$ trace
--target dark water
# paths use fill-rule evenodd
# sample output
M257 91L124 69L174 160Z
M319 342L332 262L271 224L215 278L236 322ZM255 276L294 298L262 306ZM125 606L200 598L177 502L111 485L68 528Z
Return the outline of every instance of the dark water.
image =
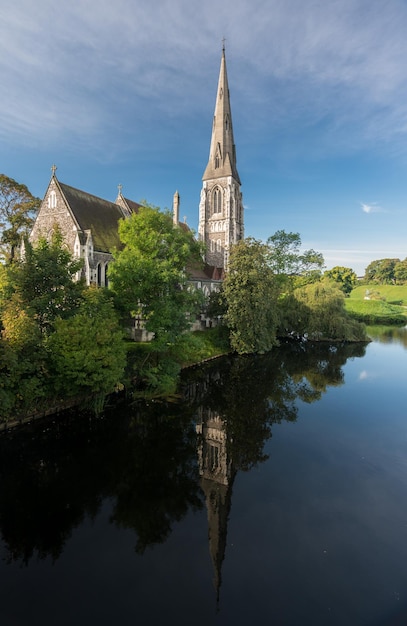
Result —
M393 626L407 623L407 331L385 333L372 329L373 342L367 346L283 346L266 357L226 359L185 373L179 402L114 407L101 419L73 415L0 437L0 626L205 625L241 625L245 624Z

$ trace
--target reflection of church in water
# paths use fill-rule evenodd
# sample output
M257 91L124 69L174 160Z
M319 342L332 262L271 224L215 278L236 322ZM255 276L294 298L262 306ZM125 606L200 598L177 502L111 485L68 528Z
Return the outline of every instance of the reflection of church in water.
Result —
M208 520L208 534L210 554L214 570L214 583L218 601L221 584L221 570L226 548L228 519L231 506L232 489L236 471L233 466L233 462L229 450L226 422L221 416L208 409L200 407L198 411L198 418L196 426L198 437L198 452L199 470L201 478L201 487L205 496Z
M208 263L223 269L227 267L230 247L244 237L242 194L240 190L240 178L237 170L229 91L224 46L223 48L213 122L209 159L203 177L199 215L199 238L206 243L206 258ZM200 406L198 410L198 416L196 428L198 436L198 456L201 485L206 501L208 520L209 548L214 570L214 583L218 601L221 583L221 568L225 556L228 518L230 510L233 483L236 473L230 453L226 422L216 411Z
M213 392L221 382L222 377L219 371L211 368L200 373L197 380L190 381L184 388L184 399L196 409L195 420L195 425L197 436L197 454L200 479L200 485L204 495L207 511L209 550L214 573L213 579L217 602L219 602L220 590L222 579L222 565L226 554L228 521L231 505L233 485L237 470L234 465L231 450L231 439L227 427L227 421L213 405L208 407L208 399L213 397Z

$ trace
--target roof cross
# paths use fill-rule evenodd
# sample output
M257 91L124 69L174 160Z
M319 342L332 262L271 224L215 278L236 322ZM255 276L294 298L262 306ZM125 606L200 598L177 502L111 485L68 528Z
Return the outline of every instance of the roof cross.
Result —
M118 184L118 188L119 194L120 196L122 192L122 184Z
M52 175L55 175L56 169L57 171L57 167L54 163L51 167Z

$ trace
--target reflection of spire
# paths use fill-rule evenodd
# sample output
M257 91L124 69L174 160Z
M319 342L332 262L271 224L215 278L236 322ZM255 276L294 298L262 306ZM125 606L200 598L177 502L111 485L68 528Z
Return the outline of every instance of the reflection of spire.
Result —
M232 488L234 479L236 473L228 454L226 425L222 417L200 408L200 419L197 424L196 429L199 437L198 451L199 467L201 478L201 486L205 495L207 508L209 548L214 571L214 584L216 592L217 602L219 602L219 598L221 583L221 570L226 548L228 519L231 505Z

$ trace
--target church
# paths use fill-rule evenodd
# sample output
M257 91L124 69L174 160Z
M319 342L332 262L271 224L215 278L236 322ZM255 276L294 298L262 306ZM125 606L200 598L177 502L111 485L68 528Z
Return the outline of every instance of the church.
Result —
M225 51L223 46L208 160L203 176L199 208L198 238L205 243L205 255L203 267L192 271L190 281L207 295L219 287L227 267L230 247L244 237L244 214L240 179L237 169ZM83 268L76 278L83 277L88 285L108 286L108 268L112 258L111 249L121 247L118 232L118 221L138 212L140 204L123 196L121 186L114 202L103 199L60 182L56 175L56 166L52 166L51 178L29 238L34 243L42 236L47 236L56 226L62 232L65 244L74 258L83 260ZM186 224L179 223L179 195L176 191L173 200L173 215L174 225L185 228Z

